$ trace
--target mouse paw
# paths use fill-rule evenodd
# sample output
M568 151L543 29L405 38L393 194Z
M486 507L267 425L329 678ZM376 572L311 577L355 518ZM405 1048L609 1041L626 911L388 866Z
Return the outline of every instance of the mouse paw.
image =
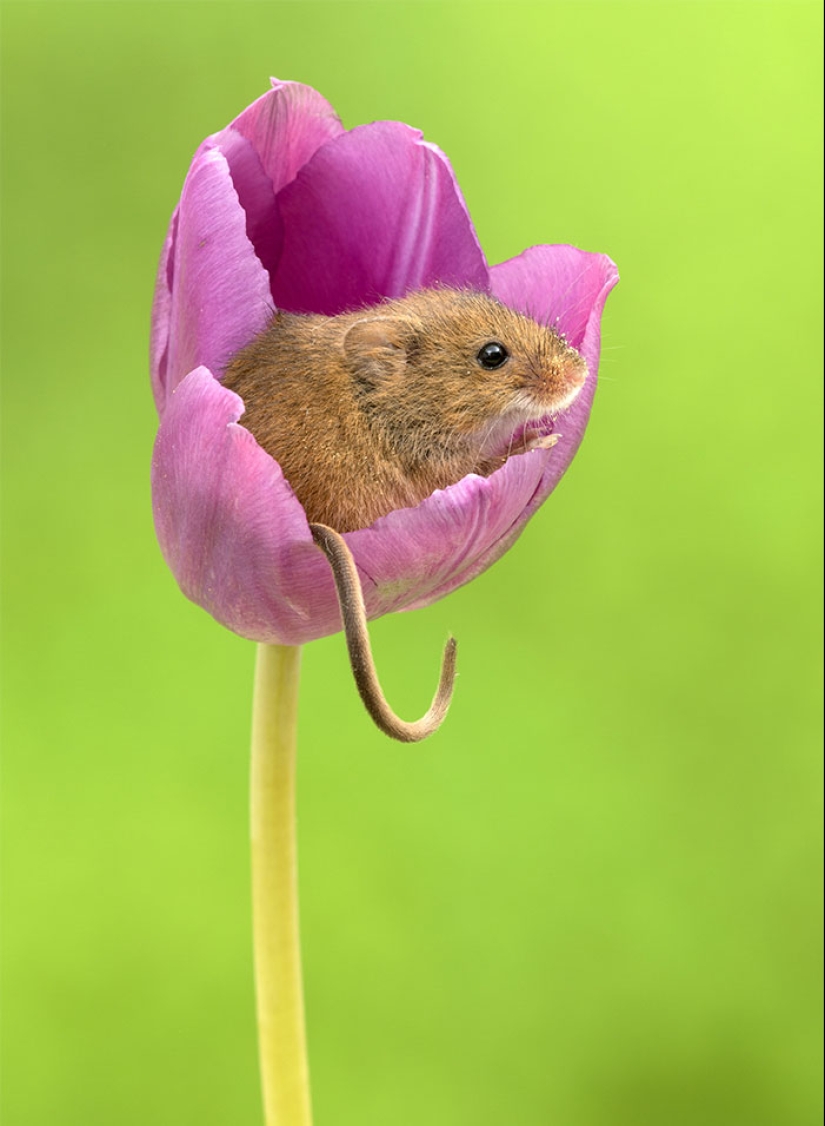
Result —
M556 434L541 434L535 431L525 431L522 441L522 446L523 452L527 452L538 449L548 449L553 447L558 442L560 435Z

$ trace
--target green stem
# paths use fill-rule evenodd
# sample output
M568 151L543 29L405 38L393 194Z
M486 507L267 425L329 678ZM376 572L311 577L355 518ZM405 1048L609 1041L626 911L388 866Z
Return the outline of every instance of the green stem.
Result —
M300 648L261 644L258 648L255 676L252 743L251 806L253 929L260 1062L266 1126L312 1126L304 1015L298 916L295 798L296 746Z

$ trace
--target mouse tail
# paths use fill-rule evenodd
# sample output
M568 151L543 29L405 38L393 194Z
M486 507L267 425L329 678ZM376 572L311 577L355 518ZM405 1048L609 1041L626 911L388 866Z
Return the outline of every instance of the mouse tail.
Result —
M418 742L434 733L445 719L453 693L456 671L456 641L451 636L445 645L438 687L429 710L418 721L407 722L399 718L390 707L380 686L371 649L362 589L354 559L345 541L339 533L323 524L311 523L309 527L315 543L326 555L334 576L351 666L358 691L369 714L380 730L390 737L403 742Z

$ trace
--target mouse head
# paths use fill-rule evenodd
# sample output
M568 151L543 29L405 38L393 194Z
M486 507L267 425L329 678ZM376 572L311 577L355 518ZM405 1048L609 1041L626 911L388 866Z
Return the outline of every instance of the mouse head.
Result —
M342 344L362 407L374 417L408 419L408 424L466 436L483 435L488 441L493 432L511 433L521 424L555 415L571 403L586 380L586 361L554 331L514 311L485 294L476 291L443 289L420 291L354 317Z

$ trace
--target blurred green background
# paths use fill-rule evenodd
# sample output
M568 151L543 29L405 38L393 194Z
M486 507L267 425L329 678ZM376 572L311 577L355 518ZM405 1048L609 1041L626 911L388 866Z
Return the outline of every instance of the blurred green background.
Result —
M3 72L5 627L5 1107L7 1126L243 1126L260 1123L248 912L247 759L253 649L181 597L153 539L147 474L156 424L147 377L148 319L156 258L193 149L267 88L270 73L316 85L351 126L380 117L408 120L450 155L490 262L537 242L567 241L614 256L624 279L606 307L601 385L586 443L567 477L510 554L480 579L429 610L376 622L373 643L390 700L410 718L427 705L447 630L460 638L460 681L448 723L430 743L406 749L376 733L355 696L340 635L306 648L301 708L299 793L302 919L313 1092L317 1126L805 1126L818 1120L818 851L820 256L820 6L806 3L3 3Z

